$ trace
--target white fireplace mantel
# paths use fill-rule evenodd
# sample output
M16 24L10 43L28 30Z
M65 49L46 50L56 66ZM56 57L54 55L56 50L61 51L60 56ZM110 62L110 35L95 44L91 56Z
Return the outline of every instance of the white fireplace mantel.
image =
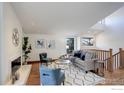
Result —
M16 83L12 84L12 79L6 84L9 85L25 85L27 81L30 74L32 65L23 65L18 69L19 75L19 79L14 82Z

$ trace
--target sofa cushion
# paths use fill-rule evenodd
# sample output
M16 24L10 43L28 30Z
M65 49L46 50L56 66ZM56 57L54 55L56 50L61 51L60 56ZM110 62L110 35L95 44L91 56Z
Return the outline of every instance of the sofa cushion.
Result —
M92 53L88 52L87 52L85 56L85 61L93 59L92 58Z
M84 61L79 58L76 58L74 64L75 65L81 68L82 69L84 69L86 71L90 70L94 70L94 61L90 60Z
M85 58L86 51L81 51L81 53L80 60L81 58L84 62Z
M80 59L81 58L76 58L75 61L75 63L82 64L84 62L86 62Z

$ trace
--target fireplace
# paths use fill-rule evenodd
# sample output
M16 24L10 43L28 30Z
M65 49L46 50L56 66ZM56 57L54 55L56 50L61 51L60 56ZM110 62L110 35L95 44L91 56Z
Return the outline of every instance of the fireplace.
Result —
M20 68L21 64L21 57L18 57L18 58L12 61L11 64L12 77L15 76L16 71Z

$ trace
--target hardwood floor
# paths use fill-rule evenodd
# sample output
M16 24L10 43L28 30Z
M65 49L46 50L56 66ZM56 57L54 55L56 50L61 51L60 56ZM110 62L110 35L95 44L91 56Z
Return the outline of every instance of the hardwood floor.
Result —
M105 71L105 72L104 76L106 80L104 84L97 84L100 85L124 85L124 69L120 69L122 70L117 70L112 73L110 72ZM38 62L34 63L36 62L33 62L28 64L32 64L31 74L30 72L30 74L27 82L26 85L40 85L40 78L39 67L40 63Z
M28 63L33 65L32 66L31 72L27 81L26 85L40 85L40 78L39 67L40 63L36 62L37 63L33 62L35 63L31 62L33 63Z
M106 80L105 84L102 85L124 85L124 67L123 69L115 70L113 73L109 72L106 71L105 74L105 78Z

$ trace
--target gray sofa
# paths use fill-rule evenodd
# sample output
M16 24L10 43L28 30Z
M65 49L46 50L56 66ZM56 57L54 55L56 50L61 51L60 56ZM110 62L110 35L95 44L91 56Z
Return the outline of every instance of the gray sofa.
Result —
M72 61L75 66L77 66L87 72L90 70L94 70L95 68L94 69L95 65L94 62L96 58L96 57L95 53L87 51L75 51L75 53L74 52L73 56L71 56L70 60ZM76 56L75 54L77 52L78 54L78 52L81 54Z

